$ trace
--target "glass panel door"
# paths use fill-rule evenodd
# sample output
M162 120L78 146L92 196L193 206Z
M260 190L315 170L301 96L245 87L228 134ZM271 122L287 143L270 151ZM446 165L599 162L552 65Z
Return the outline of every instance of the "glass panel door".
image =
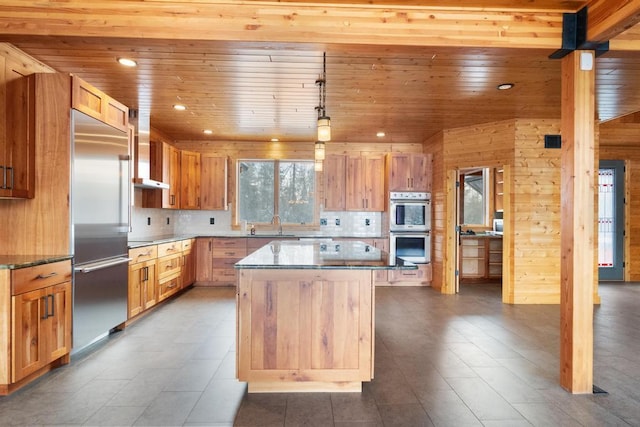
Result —
M598 185L598 260L599 280L623 280L624 276L624 176L624 161L600 161Z

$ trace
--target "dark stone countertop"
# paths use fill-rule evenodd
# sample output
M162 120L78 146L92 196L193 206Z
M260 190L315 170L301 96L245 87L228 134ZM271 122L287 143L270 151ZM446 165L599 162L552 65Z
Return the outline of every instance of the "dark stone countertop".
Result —
M363 269L380 270L403 269L418 269L417 265L398 258L391 260L389 254L363 242L355 241L344 241L334 242L285 240L272 242L264 246L235 264L235 269Z
M17 269L31 267L38 265L73 259L71 254L67 254L65 255L0 255L0 269Z

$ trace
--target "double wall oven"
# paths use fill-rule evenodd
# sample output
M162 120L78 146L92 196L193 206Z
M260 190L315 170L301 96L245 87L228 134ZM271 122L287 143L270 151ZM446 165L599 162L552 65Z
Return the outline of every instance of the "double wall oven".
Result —
M393 257L398 257L414 263L429 263L431 244L430 234L431 224L431 195L427 192L390 192L390 210L389 214L390 220L389 228L390 232L390 252Z

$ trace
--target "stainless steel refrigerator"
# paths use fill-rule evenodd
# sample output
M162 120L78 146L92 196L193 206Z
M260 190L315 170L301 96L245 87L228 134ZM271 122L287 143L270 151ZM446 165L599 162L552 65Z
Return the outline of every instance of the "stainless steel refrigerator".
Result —
M130 218L130 174L128 134L76 110L72 110L72 138L71 237L74 266L73 289L73 353L103 337L127 319L128 252L127 241Z

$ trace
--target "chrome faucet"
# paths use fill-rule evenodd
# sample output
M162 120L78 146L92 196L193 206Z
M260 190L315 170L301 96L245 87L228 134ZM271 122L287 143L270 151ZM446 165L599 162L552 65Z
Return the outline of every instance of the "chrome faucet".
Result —
M281 219L279 215L274 215L272 218L271 223L274 227L275 226L277 222L278 228L278 234L281 235L282 235L282 226Z

